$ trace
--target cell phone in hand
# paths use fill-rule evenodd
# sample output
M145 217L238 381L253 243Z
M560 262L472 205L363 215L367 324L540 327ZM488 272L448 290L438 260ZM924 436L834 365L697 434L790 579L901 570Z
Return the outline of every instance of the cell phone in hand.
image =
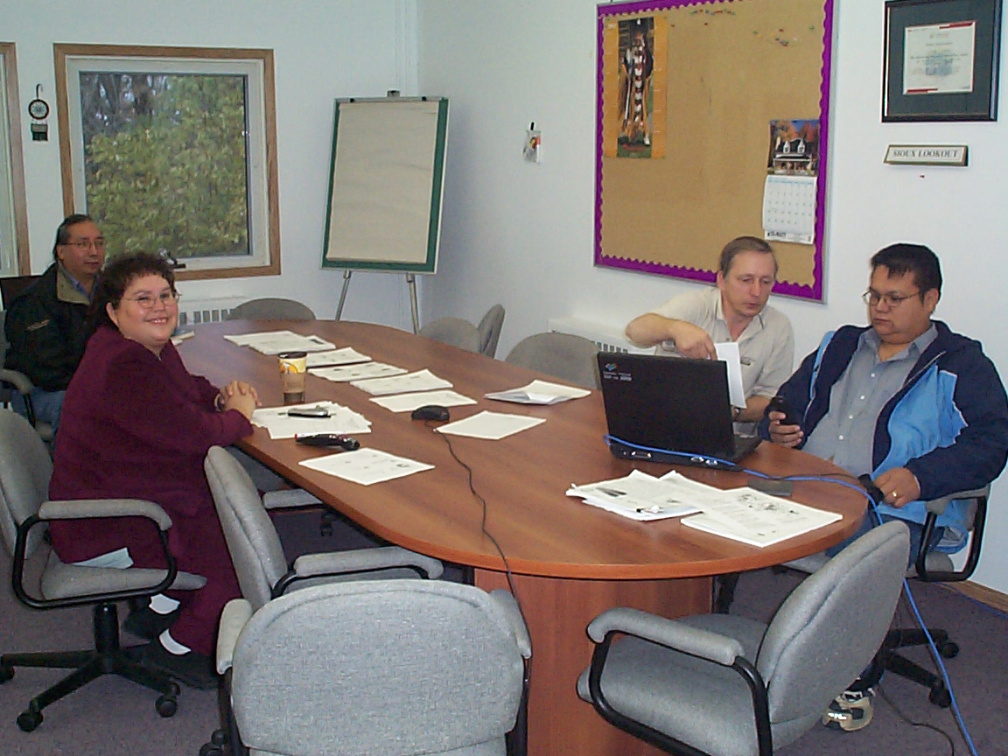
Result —
M776 411L784 413L785 417L780 422L781 425L800 425L800 419L783 396L777 395L772 398L767 406L766 412Z

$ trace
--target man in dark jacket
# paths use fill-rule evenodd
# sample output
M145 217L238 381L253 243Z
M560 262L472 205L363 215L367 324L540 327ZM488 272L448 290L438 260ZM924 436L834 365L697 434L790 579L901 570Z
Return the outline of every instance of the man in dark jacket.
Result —
M979 342L952 332L945 323L931 319L940 296L942 279L938 259L929 248L914 244L891 244L872 257L870 285L864 295L871 327L844 326L828 335L779 391L799 422L784 426L785 413L772 410L760 429L765 438L830 460L854 476L869 475L884 497L877 509L880 519L900 518L911 530L911 562L922 548L953 552L965 546L968 523L965 502L951 502L939 519L931 543L921 544L926 501L964 490L982 488L1000 475L1008 458L1008 402L1001 379ZM848 730L858 730L871 720L872 681L862 678L832 703L822 722ZM861 530L871 528L878 520L869 513Z
M25 373L35 386L30 398L36 418L50 423L56 430L65 391L83 355L87 338L86 318L95 282L105 258L105 240L94 221L85 214L75 214L66 218L58 227L53 252L54 262L39 279L8 304L5 322L5 330L9 346L4 366ZM16 400L14 408L23 412L25 407Z

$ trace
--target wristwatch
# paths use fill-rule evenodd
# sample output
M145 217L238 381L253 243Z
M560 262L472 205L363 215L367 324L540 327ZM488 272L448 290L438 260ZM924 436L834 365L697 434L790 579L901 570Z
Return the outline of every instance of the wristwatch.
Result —
M732 420L737 421L739 416L741 413L742 409L738 407L732 407Z
M224 404L226 400L224 398L219 392L215 398L214 403L215 407L218 412L224 412Z

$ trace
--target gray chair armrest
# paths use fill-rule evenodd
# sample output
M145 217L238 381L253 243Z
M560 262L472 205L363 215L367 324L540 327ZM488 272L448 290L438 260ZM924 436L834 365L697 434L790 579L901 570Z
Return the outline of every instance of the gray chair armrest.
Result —
M939 515L943 514L949 502L956 500L962 500L975 499L989 496L990 486L988 485L982 488L954 492L943 497L927 501L925 505L928 512Z
M510 592L502 589L493 590L489 595L502 609L512 630L519 650L524 659L530 659L532 654L531 642L527 627L516 600Z
M39 518L43 520L55 520L141 516L155 521L161 530L168 530L172 524L170 517L161 507L150 501L135 499L46 501L39 507Z
M398 567L414 567L419 569L432 579L440 577L443 572L443 566L440 561L399 547L385 547L379 548L303 555L294 561L293 570L297 578L313 577L387 569Z
M0 380L10 384L21 394L30 394L34 387L32 381L24 374L18 371L7 368L0 368Z
M223 675L232 666L235 647L240 633L254 612L251 603L245 599L233 599L226 604L223 610L219 624L218 637L216 649L216 667L218 674Z
M265 509L270 510L275 509L298 508L321 505L321 500L303 489L280 489L266 492L262 498Z
M687 654L705 659L726 666L731 666L737 658L744 656L744 649L738 640L631 608L614 608L600 614L588 625L588 634L595 643L601 643L609 632L617 632L635 636Z

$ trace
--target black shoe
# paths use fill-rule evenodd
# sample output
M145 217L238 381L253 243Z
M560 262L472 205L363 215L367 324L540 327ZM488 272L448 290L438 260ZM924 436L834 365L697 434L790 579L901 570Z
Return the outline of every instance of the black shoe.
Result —
M149 606L133 609L124 622L123 629L139 637L155 642L161 634L173 624L179 615L181 609L176 609L167 614L161 614L153 610Z
M176 655L167 651L160 643L155 641L146 646L141 655L141 660L144 665L168 675L187 686L205 690L217 688L220 679L216 672L214 662L211 657L191 651L181 655Z

